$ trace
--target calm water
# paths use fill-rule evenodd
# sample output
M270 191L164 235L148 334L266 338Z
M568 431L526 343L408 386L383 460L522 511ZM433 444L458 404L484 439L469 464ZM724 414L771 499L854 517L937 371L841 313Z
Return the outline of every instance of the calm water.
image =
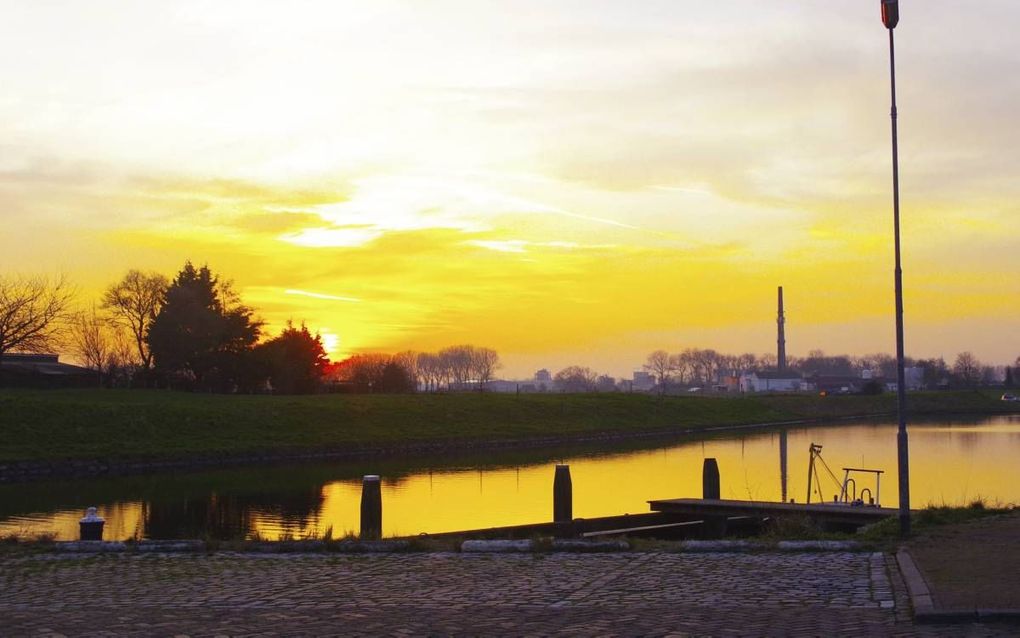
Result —
M360 477L369 472L383 475L384 533L390 536L550 521L554 464L569 462L574 490L574 516L584 517L647 512L649 499L701 496L702 459L718 458L724 499L779 500L781 496L780 443L785 437L788 453L788 498L805 501L809 443L824 445L823 458L840 477L844 466L883 469L881 505L897 506L895 424L882 422L847 424L662 443L630 443L524 452L503 452L418 459L324 463L0 486L0 534L54 532L62 539L77 539L77 522L86 506L95 505L106 519L106 539L232 537L257 534L264 538L321 534L331 527L336 537L359 528ZM912 505L967 503L980 496L991 503L1020 503L1020 416L961 421L917 422L910 425ZM828 500L838 488L825 477L821 485Z

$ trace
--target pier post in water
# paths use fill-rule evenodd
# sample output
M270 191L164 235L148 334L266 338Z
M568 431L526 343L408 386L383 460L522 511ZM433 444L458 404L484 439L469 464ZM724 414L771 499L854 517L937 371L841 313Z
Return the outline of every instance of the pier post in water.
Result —
M573 519L572 512L572 484L570 474L569 465L563 464L557 464L555 468L555 472L553 492L554 502L554 513L553 522L557 523L564 522L569 522Z
M705 458L703 465L703 499L713 499L717 500L721 498L721 489L719 468L715 458Z
M361 503L361 525L360 540L377 540L381 538L382 522L381 483L379 475L364 475L363 480Z
M721 496L721 485L720 474L716 458L705 458L703 464L703 499L710 499L719 500ZM704 517L703 526L703 533L706 538L721 538L725 536L727 528L727 516L710 515Z
M787 432L784 428L780 433L779 443L780 447L780 462L781 484L781 502L787 502L788 470L788 449Z

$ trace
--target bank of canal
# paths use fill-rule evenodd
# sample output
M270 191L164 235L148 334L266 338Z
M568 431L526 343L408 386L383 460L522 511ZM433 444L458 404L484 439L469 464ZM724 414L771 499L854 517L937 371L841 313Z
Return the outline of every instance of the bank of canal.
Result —
M574 490L574 517L591 517L648 512L647 500L700 495L703 458L717 457L722 475L722 497L745 500L779 500L781 495L780 450L783 429L756 432L727 432L697 439L598 442L540 450L464 451L405 459L391 457L60 481L48 481L0 486L0 534L53 532L65 540L77 537L77 522L86 506L97 505L107 521L106 539L232 538L257 536L265 539L346 534L358 530L361 477L365 474L382 474L384 536L407 535L539 522L551 519L553 467L558 462L570 463ZM911 425L912 504L962 505L980 497L992 504L1020 503L1020 486L1015 481L1015 459L1020 453L1020 416L946 420L914 420ZM881 505L896 507L895 426L889 418L869 421L786 428L789 495L801 502L805 499L809 443L823 444L825 458L832 467L861 466L885 469Z

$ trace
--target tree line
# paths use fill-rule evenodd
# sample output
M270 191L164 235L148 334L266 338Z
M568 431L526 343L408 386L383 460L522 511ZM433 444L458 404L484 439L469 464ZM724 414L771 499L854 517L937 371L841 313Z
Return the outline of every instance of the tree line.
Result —
M430 392L484 389L502 365L496 350L460 344L432 352L405 351L397 354L363 353L335 363L329 361L319 335L289 321L279 335L269 336L252 308L243 303L230 282L219 277L206 266L197 268L188 261L172 280L159 273L131 270L105 290L99 300L84 309L73 307L76 293L65 277L49 278L0 274L0 359L7 352L45 352L66 346L107 385L163 387L201 391L306 393L325 389L356 392ZM728 355L711 349L688 348L674 354L661 349L649 354L643 367L663 391L670 385L709 386L715 384L721 372L770 370L776 367L775 353ZM961 352L949 366L943 358L906 359L906 366L922 368L924 386L931 388L1020 383L1020 356L1011 367L982 364L971 352ZM805 375L858 376L866 369L890 380L896 376L896 359L888 354L831 356L814 349L806 358L788 357L788 367ZM555 388L564 392L608 391L627 388L611 377L581 366L568 366L550 378Z
M455 345L433 352L406 351L392 355L376 353L358 354L334 365L327 375L338 390L358 392L412 392L420 389L425 392L484 390L487 384L494 379L495 371L502 366L498 353L493 349L468 345Z
M689 348L681 352L672 354L660 349L649 354L643 367L655 380L658 387L663 391L671 385L704 386L715 384L722 373L761 372L776 369L777 357L773 354L756 355L749 353L738 355L723 354L711 349ZM904 357L905 368L921 368L922 383L926 388L935 389L942 387L971 387L1001 383L1011 387L1020 380L1020 356L1012 366L994 366L985 364L969 351L958 353L952 365L948 365L942 357L929 359ZM894 380L897 376L897 362L894 356L882 352L860 356L844 355L826 355L821 349L809 351L808 357L787 357L787 368L806 376L832 376L859 377L867 370L876 377Z
M359 354L338 362L329 361L320 335L290 321L278 335L269 336L253 308L244 304L230 281L220 278L206 266L196 267L188 261L172 280L159 273L132 269L105 289L99 300L84 309L74 309L75 291L65 277L0 277L0 359L5 352L45 352L67 347L84 366L95 371L100 382L107 386L154 387L213 392L248 392L309 393L325 390L359 392L400 392L483 389L501 365L497 351L469 345L452 346L433 353Z

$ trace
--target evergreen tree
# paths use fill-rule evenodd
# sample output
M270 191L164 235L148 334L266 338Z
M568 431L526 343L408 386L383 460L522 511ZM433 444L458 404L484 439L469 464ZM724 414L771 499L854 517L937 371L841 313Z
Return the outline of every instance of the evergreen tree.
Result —
M317 392L323 375L329 362L319 334L312 335L303 323L300 328L295 328L290 321L280 335L256 347L259 361L265 366L266 375L274 391L283 394L304 394Z
M197 269L188 261L166 290L162 307L149 328L147 339L157 375L172 386L215 391L234 391L241 382L247 356L260 335L261 322L253 319L253 311L240 303L229 284L221 282L206 266Z

